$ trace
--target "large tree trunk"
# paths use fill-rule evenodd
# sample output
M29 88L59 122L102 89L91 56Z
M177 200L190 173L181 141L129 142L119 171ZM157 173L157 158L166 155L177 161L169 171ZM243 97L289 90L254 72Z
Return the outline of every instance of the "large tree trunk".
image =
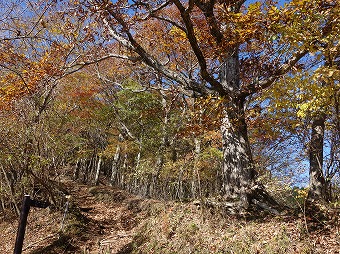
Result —
M252 188L255 184L255 178L256 174L254 169L251 151L247 134L247 125L245 120L244 101L237 98L237 92L240 88L239 67L238 50L236 49L225 58L220 70L220 77L221 83L226 91L233 94L233 100L226 102L224 116L221 127L222 135L223 155L223 159L224 190L227 196L240 200L242 207L247 209L251 201L252 195Z
M236 198L240 200L242 207L248 208L252 197L252 187L254 187L256 174L253 163L247 132L247 127L244 116L243 105L233 105L232 103L228 103L230 108L226 109L225 116L223 120L221 128L222 134L223 156L223 160L224 190L227 195L232 198Z
M323 147L325 124L325 118L326 118L325 114L321 114L313 118L312 127L311 138L310 142L309 155L310 166L309 173L309 185L308 200L319 200L326 201L328 200L327 187L326 180L323 173Z

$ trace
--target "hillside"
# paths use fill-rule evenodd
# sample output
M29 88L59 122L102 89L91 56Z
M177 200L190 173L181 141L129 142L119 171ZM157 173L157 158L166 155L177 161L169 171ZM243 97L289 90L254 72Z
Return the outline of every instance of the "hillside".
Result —
M214 209L202 208L194 202L165 202L157 200L145 199L132 195L124 191L106 186L100 186L92 187L73 183L69 181L65 183L71 194L70 204L64 223L62 224L63 213L59 211L50 211L46 209L31 209L25 239L23 253L98 253L102 254L115 253L340 253L340 231L339 222L337 216L330 221L316 224L303 216L279 216L275 217L260 215L256 218L237 218L225 215ZM2 234L0 242L2 253L12 253L16 234L17 220L7 220L2 216L0 227ZM64 232L60 233L60 228L64 226Z
M0 3L0 254L13 253L21 202L26 193L36 200L49 201L52 205L46 209L32 209L29 216L24 248L25 254L94 253L203 253L340 253L340 0L156 0L131 1L85 0L7 0Z

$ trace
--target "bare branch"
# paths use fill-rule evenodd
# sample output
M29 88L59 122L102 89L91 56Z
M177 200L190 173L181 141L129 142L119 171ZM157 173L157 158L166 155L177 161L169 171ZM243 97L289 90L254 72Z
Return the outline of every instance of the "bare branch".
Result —
M160 16L153 15L152 17L166 22L178 28L184 32L187 33L187 32L186 28L171 20Z
M125 60L129 60L133 62L137 62L137 61L141 60L140 57L135 57L123 55L115 54L109 54L105 56L91 61L87 61L79 62L74 64L70 64L70 65L64 67L65 70L68 70L61 76L65 76L71 74L80 70L87 66L98 63L102 61L106 60L110 58L116 58Z
M155 17L153 16L158 12L163 9L170 4L170 1L165 1L165 2L155 8L151 9L149 9L149 12L147 16L143 18L145 20L151 17Z

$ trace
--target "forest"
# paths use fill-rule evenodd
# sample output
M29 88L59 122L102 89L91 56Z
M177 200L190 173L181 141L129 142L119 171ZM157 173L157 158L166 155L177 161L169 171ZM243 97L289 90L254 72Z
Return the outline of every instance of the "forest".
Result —
M318 222L339 213L340 203L340 7L340 0L265 0L257 1L235 0L36 0L0 0L0 213L6 218L17 218L20 213L20 206L24 193L41 200L48 200L52 209L62 210L69 194L65 181L94 186L110 186L144 198L183 203L190 202L234 216L256 216L263 213L275 216L303 213L305 217Z

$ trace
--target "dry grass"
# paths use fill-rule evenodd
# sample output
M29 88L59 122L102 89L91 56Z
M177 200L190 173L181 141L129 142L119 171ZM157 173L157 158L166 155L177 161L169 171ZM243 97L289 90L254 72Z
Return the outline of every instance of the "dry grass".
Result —
M140 227L138 233L134 239L134 249L133 253L233 253L266 253L270 254L275 253L340 253L340 236L339 225L332 225L325 227L321 230L307 233L306 226L303 218L281 217L270 217L253 220L222 216L215 211L209 210L202 211L200 208L192 204L179 204L174 203L163 206L163 210L156 215L148 217Z
M181 254L192 253L235 253L269 253L340 253L340 232L339 223L336 219L331 223L325 222L322 227L312 227L308 220L306 225L304 216L296 217L283 216L275 217L239 218L223 215L219 211L200 207L192 203L164 202L153 200L146 200L131 195L123 191L103 186L90 188L73 184L69 186L72 194L71 205L67 218L63 234L59 234L62 216L60 212L49 213L48 210L31 210L24 246L26 250L22 253L96 253L101 254L122 253L177 253ZM1 236L0 241L1 253L12 253L13 249L17 225L17 221L0 223Z

